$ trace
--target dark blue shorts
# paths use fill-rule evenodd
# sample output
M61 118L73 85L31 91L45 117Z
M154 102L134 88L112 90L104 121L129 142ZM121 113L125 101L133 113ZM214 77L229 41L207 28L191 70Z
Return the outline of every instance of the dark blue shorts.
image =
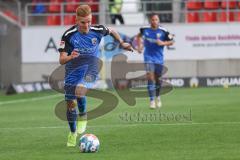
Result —
M149 62L145 62L145 68L146 72L152 72L159 75L162 75L163 67L163 65L161 64L153 63Z
M98 59L93 57L81 57L80 56L81 60L76 60L76 63L74 60L73 63L70 65L66 66L66 69L64 83L65 99L67 100L71 100L76 99L75 92L76 87L80 85L82 85L88 89L94 88L95 83L98 78L99 68L99 66Z

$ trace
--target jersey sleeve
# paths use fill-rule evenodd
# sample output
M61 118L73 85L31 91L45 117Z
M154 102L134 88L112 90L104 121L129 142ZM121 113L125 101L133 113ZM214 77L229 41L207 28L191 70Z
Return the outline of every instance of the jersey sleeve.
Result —
M146 28L141 27L139 30L141 35L145 34L144 33L144 29Z
M105 27L107 26L101 25L94 25L96 26L92 26L91 29L96 32L100 33L102 36L106 36L110 34L110 32L109 28Z
M59 52L67 52L72 48L70 43L68 39L70 37L68 37L64 35L63 35L61 39L60 45L58 49Z
M174 34L172 34L167 31L165 33L165 40L168 41L172 41L174 36L172 35Z
M110 30L105 26L103 25L99 25L103 27L103 32L101 33L105 36L110 34Z
M71 27L65 31L61 39L60 46L58 49L59 52L68 52L66 53L71 54L72 50L73 50L73 46L70 41L72 36L73 35L77 32L78 32L77 26L75 25Z

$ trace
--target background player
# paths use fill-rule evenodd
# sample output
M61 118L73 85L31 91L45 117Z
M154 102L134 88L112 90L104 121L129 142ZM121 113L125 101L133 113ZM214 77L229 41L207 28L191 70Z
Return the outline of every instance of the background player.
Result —
M160 108L162 105L160 97L161 80L160 79L163 67L164 61L164 57L163 53L164 49L164 46L168 46L173 45L173 35L171 34L164 28L159 26L159 18L157 14L156 13L152 13L149 18L150 26L148 26L140 28L140 32L137 37L138 46L138 50L140 54L141 53L144 46L144 59L145 67L147 74L148 86L148 90L150 98L150 108L154 109L156 107ZM143 46L142 43L142 39L143 41ZM155 100L157 101L155 104Z
M132 51L131 45L123 42L123 41L117 32L112 29L106 27L102 25L91 26L92 16L91 12L91 8L87 5L80 5L76 10L76 24L70 28L63 34L59 49L60 55L59 61L61 65L66 64L65 69L65 84L64 88L65 92L65 98L67 105L67 117L70 129L70 132L68 136L67 146L75 146L76 144L77 133L82 134L86 129L87 122L86 113L86 99L85 95L87 91L87 88L91 88L95 81L96 81L99 67L99 62L97 58L99 54L99 44L103 36L110 35L114 37L120 44L122 48L127 50ZM77 112L76 105L78 106L79 114Z

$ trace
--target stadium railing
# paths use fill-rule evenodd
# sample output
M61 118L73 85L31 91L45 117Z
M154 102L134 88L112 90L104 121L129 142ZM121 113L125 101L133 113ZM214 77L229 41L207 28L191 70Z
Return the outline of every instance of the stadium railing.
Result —
M74 12L76 7L72 7L85 3L90 5L93 11L93 23L99 23L110 24L110 18L111 12L110 14L109 5L113 4L109 2L108 3L104 2L98 2L93 0L91 1L88 0L88 2L73 2L69 3L64 1L64 2L42 3L46 8L46 12L42 13L34 13L33 8L37 5L33 3L26 4L25 9L25 19L26 25L35 25L35 24L39 25L39 23L35 23L36 19L46 19L42 21L42 25L65 25L73 23L75 12ZM134 0L132 1L124 1L121 13L126 21L138 25L147 24L146 16L153 12L158 13L162 22L171 23L174 21L180 21L179 18L174 20L173 19L176 15L178 16L180 11L183 16L181 6L177 7L177 11L173 11L174 5L181 5L181 1L179 0L172 2L168 0L158 1L138 1ZM73 9L73 12L69 11Z
M163 0L159 1L155 0L132 0L130 1L124 1L121 14L122 14L127 25L144 25L148 23L147 17L150 13L154 12L158 14L162 23L211 23L240 22L240 0L172 0ZM83 1L77 0L53 0L47 3L40 3L45 10L36 11L35 9L38 4L34 3L28 3L24 4L24 14L20 13L21 4L18 0L14 0L17 5L15 13L15 19L24 15L22 19L24 19L26 26L39 25L70 25L75 23L75 10L78 5L86 3L90 5L93 11L93 24L101 23L104 24L110 24L110 14L109 8L110 2L95 0L87 0Z

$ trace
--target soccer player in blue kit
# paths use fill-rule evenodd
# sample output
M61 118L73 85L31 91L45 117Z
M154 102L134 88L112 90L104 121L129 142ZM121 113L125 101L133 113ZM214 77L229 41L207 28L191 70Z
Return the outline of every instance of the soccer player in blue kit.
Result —
M150 108L152 109L156 108L160 108L162 105L160 97L161 82L160 78L162 73L164 61L164 56L163 54L164 46L168 46L173 45L173 35L171 34L164 28L159 25L159 18L157 14L153 13L152 13L149 18L150 26L148 26L140 28L140 32L137 36L138 50L139 53L141 53L144 47L144 59L145 67L147 74L147 78L148 82L147 87L150 99ZM143 43L142 45L142 41L143 39Z
M67 30L63 35L61 41L60 46L58 50L60 53L59 61L63 66L65 63L65 74L64 83L65 99L67 107L67 118L70 130L67 142L67 146L72 147L76 146L76 142L77 134L82 134L86 129L87 124L86 105L86 96L87 89L91 88L96 80L98 76L99 63L97 59L99 55L99 44L103 36L110 35L114 37L120 44L123 49L130 51L132 51L131 44L123 42L123 41L118 33L114 30L103 25L99 25L91 26L92 16L91 12L91 8L87 5L80 5L76 10L76 24Z

